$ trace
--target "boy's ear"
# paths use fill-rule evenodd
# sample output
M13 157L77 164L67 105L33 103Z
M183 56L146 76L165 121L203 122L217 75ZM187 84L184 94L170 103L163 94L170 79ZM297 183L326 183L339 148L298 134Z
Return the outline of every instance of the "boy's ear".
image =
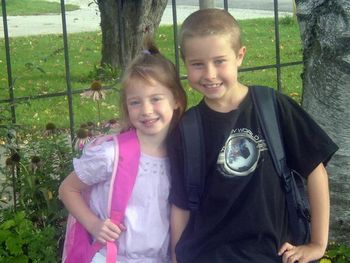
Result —
M246 52L246 47L244 46L242 46L239 50L238 52L237 59L238 66L241 66L242 63Z

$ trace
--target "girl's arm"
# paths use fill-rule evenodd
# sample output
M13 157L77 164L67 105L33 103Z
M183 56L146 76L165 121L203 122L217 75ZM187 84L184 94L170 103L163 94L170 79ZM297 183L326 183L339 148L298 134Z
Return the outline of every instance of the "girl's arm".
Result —
M171 209L170 221L171 229L171 252L172 262L175 263L177 262L176 257L175 251L175 247L183 232L189 220L189 216L190 214L188 210L184 210L172 204Z
M89 187L89 186L83 183L78 177L75 172L70 173L61 184L59 188L59 198L64 204L67 209L85 228L88 232L94 236L97 241L104 243L107 241L113 241L118 238L121 232L120 228L114 224L108 219L104 221L102 220L94 214L86 203L81 194L83 190Z
M296 247L289 243L285 243L280 250L278 254L283 255L283 262L294 262L298 260L299 263L307 262L321 258L324 254L327 247L329 226L330 206L329 194L328 177L326 170L323 164L321 163L314 169L308 177L307 186L309 198L311 214L311 239L310 243L305 245Z

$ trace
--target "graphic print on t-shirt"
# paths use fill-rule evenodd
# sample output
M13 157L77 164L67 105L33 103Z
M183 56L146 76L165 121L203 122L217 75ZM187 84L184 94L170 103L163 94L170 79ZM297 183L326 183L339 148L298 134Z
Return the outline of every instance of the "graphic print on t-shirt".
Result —
M266 144L264 140L260 139L258 135L254 135L249 129L243 128L241 129L233 129L230 134L219 154L217 162L218 168L221 173L226 176L232 177L237 176L245 176L249 174L254 171L257 165L260 155L261 151L267 150Z

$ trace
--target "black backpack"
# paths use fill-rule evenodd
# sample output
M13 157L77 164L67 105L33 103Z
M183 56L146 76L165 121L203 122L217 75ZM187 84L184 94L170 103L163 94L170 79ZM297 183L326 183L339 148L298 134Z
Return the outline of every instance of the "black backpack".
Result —
M310 218L309 206L305 190L304 179L295 171L288 168L286 161L278 119L278 114L276 110L276 92L271 88L266 87L252 86L251 88L252 100L257 113L260 125L262 129L273 160L275 168L281 177L287 203L289 222L293 245L299 245L308 243L310 239ZM183 138L185 183L188 196L188 203L190 210L197 211L200 206L200 202L204 187L205 163L205 156L204 141L201 127L201 118L198 105L188 110L184 116L180 126L180 130Z

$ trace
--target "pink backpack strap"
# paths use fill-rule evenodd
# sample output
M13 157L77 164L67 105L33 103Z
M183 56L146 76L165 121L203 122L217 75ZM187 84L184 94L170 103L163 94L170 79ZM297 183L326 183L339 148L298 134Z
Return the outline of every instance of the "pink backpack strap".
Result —
M135 130L131 130L131 131L120 134L117 136L119 148L119 161L116 170L116 176L112 178L111 187L113 184L113 193L109 199L110 215L109 215L112 222L117 225L121 224L124 218L126 208L133 189L133 188L138 171L140 156L140 147ZM107 242L107 248L106 263L116 263L117 249L115 242Z
M108 209L109 217L113 223L119 225L123 220L128 201L131 195L134 184L138 171L140 156L140 147L135 129L118 135L102 137L96 144L99 144L105 141L109 141L113 139L115 142L115 154L114 165L112 174L108 200ZM79 236L79 240L72 245L71 244L71 249L75 250L85 250L84 259L80 256L78 260L78 257L70 256L63 262L68 263L77 263L77 259L80 263L89 263L97 252L104 246L96 241L88 249L85 245L80 249L79 244L87 243L90 241L81 242L82 239L89 239L89 235L82 225L76 221L74 229L76 233L72 234L74 236ZM115 242L107 242L106 246L107 250L106 259L106 263L115 263L117 256L117 248ZM72 253L81 255L83 253Z
M140 146L135 129L127 132L119 134L118 136L113 137L113 139L119 141L115 144L119 146L119 161L117 153L115 163L113 170L113 175L111 179L111 184L108 201L108 205L109 217L114 224L119 225L123 220L128 201L131 195L134 184L138 171L140 156ZM107 242L106 246L107 250L106 259L106 263L115 263L117 258L117 247L115 242ZM95 242L92 248L92 258L96 252L100 250L103 246L99 243Z

